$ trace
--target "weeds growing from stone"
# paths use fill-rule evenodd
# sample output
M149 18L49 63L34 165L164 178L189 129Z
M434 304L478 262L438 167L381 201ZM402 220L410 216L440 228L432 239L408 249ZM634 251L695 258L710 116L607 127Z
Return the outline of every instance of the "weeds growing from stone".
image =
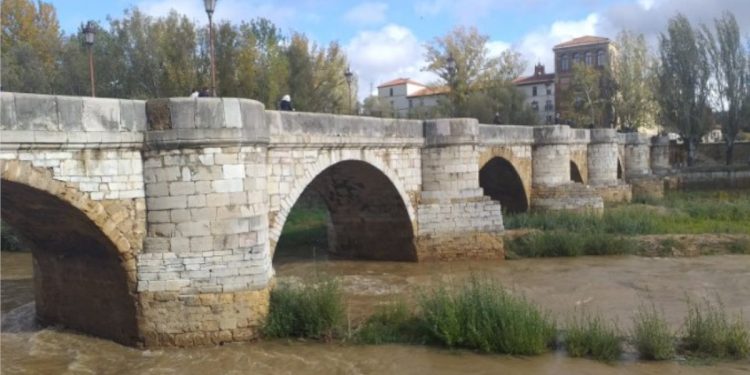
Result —
M355 342L366 344L405 343L416 343L421 341L420 323L416 315L411 312L404 302L397 302L379 307L359 328L354 336Z
M531 234L508 241L508 249L513 253L522 257L549 257L595 255L606 255L631 254L635 252L636 246L634 241L623 237L602 233L577 233L558 231L551 231Z

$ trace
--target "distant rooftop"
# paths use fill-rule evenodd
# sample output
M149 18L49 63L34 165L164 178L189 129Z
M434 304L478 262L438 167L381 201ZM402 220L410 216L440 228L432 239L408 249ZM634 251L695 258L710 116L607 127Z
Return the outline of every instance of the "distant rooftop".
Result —
M418 97L437 95L445 94L449 92L450 88L447 86L441 86L437 87L427 87L408 95L409 98Z
M611 42L608 38L593 36L582 36L557 45L553 47L553 51L555 49L571 47L594 44L601 44Z
M423 84L412 80L409 78L399 78L392 80L379 85L378 88L380 88L405 84L413 84L417 85L424 86Z

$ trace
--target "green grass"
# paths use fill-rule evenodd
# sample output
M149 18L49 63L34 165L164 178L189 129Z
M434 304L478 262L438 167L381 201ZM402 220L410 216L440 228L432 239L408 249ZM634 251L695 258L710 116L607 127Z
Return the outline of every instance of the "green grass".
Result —
M598 232L586 233L578 233L559 231L548 231L526 235L507 242L508 249L511 253L521 257L549 257L595 255L634 254L638 245L632 240L621 236Z
M739 316L732 319L728 316L721 303L712 303L706 299L701 303L688 301L688 314L684 323L685 334L682 341L682 350L691 356L714 358L747 358L750 354L750 332Z
M319 280L315 282L309 282L299 285L284 283L277 285L271 292L269 313L263 331L266 336L273 337L298 337L323 339L332 338L343 321L344 311L343 295L340 284L334 280Z
M750 193L746 190L715 192L674 192L667 194L664 199L650 201L646 204L630 204L607 207L603 215L567 212L526 213L505 216L505 224L507 229L526 228L535 228L545 230L561 230L579 233L604 233L626 235L661 234L684 234L727 233L750 234Z
M634 346L637 350L641 358L651 360L664 360L673 359L675 352L675 335L670 329L662 313L656 310L655 306L652 305L648 307L641 306L633 319L633 327L631 337Z
M469 282L452 289L444 285L422 295L419 302L420 310L419 318L424 329L426 338L431 342L453 348L466 348L484 352L529 355L539 354L548 350L555 337L555 324L546 313L542 312L538 307L522 298L512 295L490 279L472 277Z
M294 247L304 245L323 245L327 243L327 230L326 226L327 220L327 211L324 205L318 204L312 204L302 205L298 204L293 207L286 221L280 237L279 248L283 248Z
M404 302L396 302L379 307L359 328L354 335L355 342L366 344L405 343L418 343L422 342L419 320L416 315L411 312Z
M622 338L615 324L606 323L600 316L587 313L580 313L567 323L564 337L564 345L569 355L573 357L587 357L606 362L611 362L617 360L622 353Z
M750 255L750 240L746 239L739 239L732 242L727 245L727 249L730 253L735 254L741 254Z

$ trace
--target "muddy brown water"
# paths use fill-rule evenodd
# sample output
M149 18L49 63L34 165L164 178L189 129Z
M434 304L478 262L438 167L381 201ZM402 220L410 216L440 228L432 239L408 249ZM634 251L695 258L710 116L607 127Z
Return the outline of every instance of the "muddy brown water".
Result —
M285 340L229 344L217 347L182 349L139 350L54 327L37 327L33 321L34 309L30 254L2 252L2 325L0 356L1 374L384 374L585 374L750 374L750 360L723 362L710 365L694 365L684 361L654 362L637 361L630 355L611 365L590 360L568 358L561 351L533 357L487 355L419 346L397 345L366 346ZM496 278L515 293L522 294L550 311L561 320L577 309L586 308L616 320L621 328L629 329L631 316L640 304L651 301L664 311L671 325L678 330L686 312L685 298L719 298L729 313L745 312L743 318L750 325L750 256L722 255L691 258L599 257L536 259L499 262L401 263L375 262L286 262L276 266L278 280L293 280L317 274L333 275L341 278L347 295L349 315L353 320L368 313L376 304L400 298L409 301L417 291L442 281L465 278L473 274L482 274Z

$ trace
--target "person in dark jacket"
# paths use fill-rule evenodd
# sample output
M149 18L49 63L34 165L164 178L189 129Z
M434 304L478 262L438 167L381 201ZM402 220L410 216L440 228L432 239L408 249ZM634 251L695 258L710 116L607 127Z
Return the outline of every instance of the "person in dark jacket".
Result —
M294 109L291 102L291 98L288 94L283 96L279 104L279 110L284 111L294 111Z

